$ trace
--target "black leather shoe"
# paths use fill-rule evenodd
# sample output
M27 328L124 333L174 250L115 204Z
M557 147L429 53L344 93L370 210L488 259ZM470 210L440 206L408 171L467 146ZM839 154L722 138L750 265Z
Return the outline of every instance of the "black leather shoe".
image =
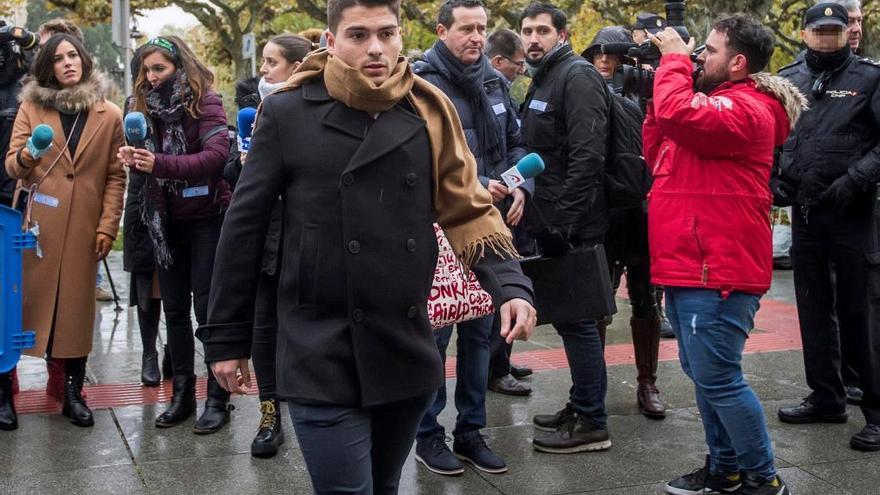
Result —
M94 420L92 412L81 395L85 374L85 359L81 360L68 360L66 363L64 393L62 409L62 415L68 418L73 425L81 427L90 427L94 425Z
M417 441L415 459L432 472L443 475L450 476L460 475L464 473L464 467L462 463L450 450L443 434L438 434L418 442Z
M493 474L498 474L506 472L508 468L503 460L488 447L479 431L475 431L455 438L453 442L453 452L460 459L470 464L475 468L481 471Z
M17 429L18 425L17 416L14 405L12 378L12 372L0 374L0 430L9 431Z
M601 427L594 424L591 420L575 415L551 434L536 435L532 442L535 450L548 453L565 454L606 450L611 447L611 441L607 427Z
M660 319L660 337L665 338L676 338L670 322L664 313L662 313Z
M567 403L563 409L553 414L541 414L533 416L533 423L535 428L543 431L554 432L563 424L567 422L576 415L571 404Z
M880 425L872 424L867 424L862 430L851 437L850 444L853 449L861 451L867 451L871 452L876 451L880 451Z
M158 353L153 353L152 355L144 354L142 357L141 381L144 386L151 387L156 387L161 383L161 378L158 360Z
M819 409L808 397L798 406L778 409L778 416L780 420L785 423L799 424L814 423L847 423L848 415L845 409L841 411L831 411Z
M846 397L846 402L852 405L860 406L862 402L863 396L863 392L860 388L856 387L845 387Z
M209 374L207 384L207 396L204 409L199 418L197 419L193 428L193 432L200 435L216 433L230 420L230 411L234 409L233 405L229 403L230 393L221 387L209 369Z
M253 457L269 458L275 456L278 452L279 448L284 442L285 438L281 423L280 410L280 402L276 399L261 401L260 408L262 416L259 428L251 446L251 453Z
M488 389L498 393L514 396L526 396L530 395L532 391L530 386L518 380L510 374L503 377L490 380L488 384Z
M519 379L524 378L533 374L533 369L528 367L521 367L511 364L510 369L510 373L514 378Z
M195 391L195 385L196 377L193 375L178 375L173 377L172 382L172 387L173 393L171 401L167 409L156 419L155 423L156 427L165 428L176 426L186 420L194 414L196 408Z

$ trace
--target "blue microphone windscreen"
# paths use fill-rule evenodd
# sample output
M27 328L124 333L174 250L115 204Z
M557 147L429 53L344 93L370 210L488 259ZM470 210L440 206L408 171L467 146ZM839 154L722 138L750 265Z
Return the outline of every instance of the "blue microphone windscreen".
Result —
M247 138L251 136L253 130L253 126L257 112L255 108L247 107L240 110L237 117L238 135L243 138Z
M532 178L544 171L545 167L544 161L542 159L537 153L530 153L524 157L517 163L516 167L522 176L527 179Z
M40 151L49 147L54 137L54 131L49 125L43 124L39 124L34 130L31 137L34 147Z
M126 139L130 144L135 143L139 143L145 140L147 136L147 125L144 115L140 112L132 112L127 114L124 120L124 130Z

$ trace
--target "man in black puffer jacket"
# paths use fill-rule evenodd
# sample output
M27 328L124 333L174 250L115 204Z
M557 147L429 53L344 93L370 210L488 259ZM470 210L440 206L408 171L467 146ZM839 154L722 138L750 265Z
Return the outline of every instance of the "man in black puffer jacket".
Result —
M482 53L486 37L487 14L480 0L448 0L441 6L438 16L438 40L421 61L414 63L413 71L440 89L451 99L461 120L469 148L476 158L478 180L492 194L494 203L506 217L506 221L512 228L520 223L526 202L535 190L533 180L510 192L501 179L501 174L518 162L526 153L522 145L515 111L511 105L506 86ZM458 456L484 472L501 473L507 470L505 463L487 447L479 431L486 425L485 398L488 382L490 333L499 331L499 321L494 315L458 324L457 345L459 352L456 403L459 412L455 428L453 449ZM440 386L434 403L421 422L417 437L417 459L430 470L439 474L451 475L463 473L462 462L445 445L445 430L437 421L437 416L446 406L446 384ZM436 331L435 338L443 360L453 331L451 326Z
M602 243L610 224L604 189L611 96L604 80L594 66L575 54L567 42L566 15L552 4L531 3L520 16L521 36L532 81L521 111L527 150L539 153L546 165L545 171L536 177L536 194L527 211L527 228L536 235L545 256L557 257L566 255L570 248L588 248ZM592 319L570 322L552 322L562 339L569 362L573 384L567 406L556 414L536 415L533 420L537 429L554 432L550 435L536 436L533 442L535 450L556 453L570 453L608 449L611 445L604 402L607 386L605 362L597 322ZM560 293L578 285L586 278L598 278L609 274L575 272L558 283Z

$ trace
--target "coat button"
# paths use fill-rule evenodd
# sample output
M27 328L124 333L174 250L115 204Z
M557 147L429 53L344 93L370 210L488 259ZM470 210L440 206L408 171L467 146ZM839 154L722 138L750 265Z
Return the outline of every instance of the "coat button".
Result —
M353 240L348 243L348 249L351 254L357 254L360 252L361 246L359 242L355 240Z
M406 242L406 247L407 251L411 252L411 253L415 251L416 247L416 241L413 239L408 239Z
M408 309L407 313L407 317L410 319L414 319L416 317L418 313L418 309L414 306L410 306Z
M354 182L354 176L350 173L346 173L342 178L343 184L346 186L351 186Z
M352 317L354 321L359 323L364 321L364 314L363 310L359 309L356 309L352 311Z
M405 179L406 184L411 187L415 185L416 183L417 178L416 174L411 172L411 173L406 174Z
M67 180L72 181L74 180L74 175L72 174L67 174L66 176Z

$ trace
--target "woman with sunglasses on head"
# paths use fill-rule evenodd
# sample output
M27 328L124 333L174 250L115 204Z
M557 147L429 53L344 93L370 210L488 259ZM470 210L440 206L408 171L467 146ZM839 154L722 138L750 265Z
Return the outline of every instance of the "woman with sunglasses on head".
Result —
M36 344L25 352L31 356L63 359L65 376L62 413L76 426L88 427L94 424L93 415L82 396L87 357L91 351L95 316L94 286L98 261L106 257L116 236L122 211L126 175L116 156L116 151L124 142L121 110L106 99L110 85L94 68L92 59L78 38L69 34L55 34L40 49L32 67L32 80L21 90L21 104L14 126L5 165L10 177L19 180L18 198L24 205L25 225L38 233L38 249L23 252L23 326L36 331ZM0 429L15 429L17 422L9 394L9 402L0 399ZM0 396L5 397L6 373L0 378L4 391Z
M197 322L204 325L216 247L224 213L230 198L230 189L223 177L223 170L229 151L226 117L220 96L211 89L215 77L196 57L179 37L167 36L152 39L138 50L135 65L139 67L129 110L143 113L147 124L147 137L141 148L122 146L118 156L133 174L142 174L143 185L138 193L140 216L153 243L162 303L165 312L168 344L173 368L173 393L171 404L156 420L156 427L172 427L188 419L195 411L194 337L190 314L194 306ZM194 433L201 434L217 432L229 419L229 393L220 388L209 370L205 409L194 425Z
M257 457L273 457L285 440L280 418L280 404L276 391L275 380L277 331L278 333L277 297L281 259L280 245L282 234L282 207L280 198L273 211L264 249L255 307L251 354L259 391L261 419L257 433L251 445L251 454ZM302 36L285 34L270 39L262 50L263 63L260 69L261 77L256 83L249 79L236 83L236 99L240 110L247 107L257 107L263 98L284 84L311 50L318 47ZM242 154L238 166L246 166L246 154Z

